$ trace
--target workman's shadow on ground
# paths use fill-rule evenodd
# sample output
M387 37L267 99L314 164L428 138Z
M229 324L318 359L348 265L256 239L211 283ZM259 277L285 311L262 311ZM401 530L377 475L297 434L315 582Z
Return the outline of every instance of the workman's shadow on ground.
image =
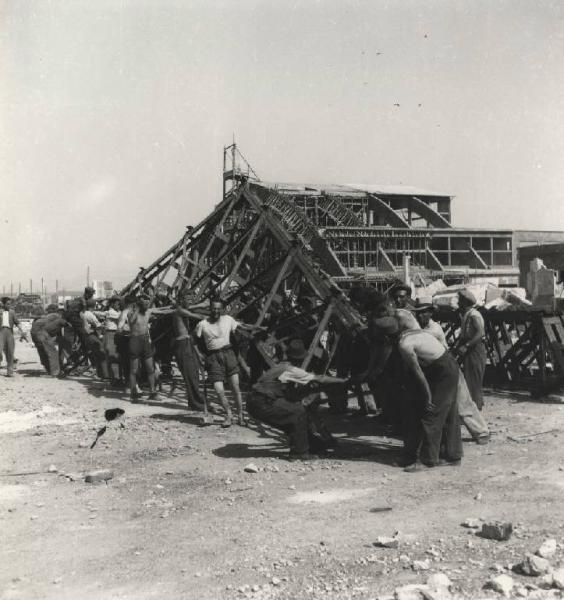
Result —
M242 443L230 443L211 451L213 454L221 458L232 459L238 459L243 458L247 459L266 458L278 458L282 459L286 457L288 451L285 445L279 444L267 446L263 445L254 445Z
M180 423L194 425L202 428L201 421L202 413L187 413L183 414L173 414L157 413L150 415L150 418L162 421L175 421ZM209 427L215 427L219 428L220 422L210 425ZM163 406L163 403L154 403L155 406ZM183 407L175 406L175 408L181 408Z
M375 442L370 443L344 439L339 439L339 443L336 448L318 456L318 460L361 461L369 461L390 466L398 464L401 459L401 447ZM287 443L284 439L281 444L274 446L254 445L242 443L228 443L211 451L214 455L226 459L276 458L287 459L288 449Z
M22 369L18 368L16 373L24 377L32 377L36 378L38 377L45 376L42 378L52 377L42 368L30 368Z

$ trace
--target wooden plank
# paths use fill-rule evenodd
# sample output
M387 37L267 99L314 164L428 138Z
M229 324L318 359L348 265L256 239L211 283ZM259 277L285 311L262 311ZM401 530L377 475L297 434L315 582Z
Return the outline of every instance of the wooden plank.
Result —
M331 298L329 302L322 318L318 325L316 332L305 357L302 363L302 369L307 369L318 345L322 335L326 328L334 309L334 298Z
M259 316L255 324L256 326L260 326L264 319L281 283L286 276L289 267L292 263L296 252L296 248L292 248L288 253L278 273L267 298L262 308Z

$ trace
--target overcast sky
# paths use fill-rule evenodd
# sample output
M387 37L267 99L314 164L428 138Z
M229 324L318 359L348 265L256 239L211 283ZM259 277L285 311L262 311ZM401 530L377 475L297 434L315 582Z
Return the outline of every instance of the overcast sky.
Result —
M564 3L559 0L382 1L182 0L0 0L0 238L2 245L0 286L38 284L42 276L51 291L57 278L66 289L84 286L87 264L93 277L124 284L182 235L186 224L196 224L220 200L222 149L235 135L241 149L262 179L283 181L401 183L454 194L454 224L471 227L564 229Z

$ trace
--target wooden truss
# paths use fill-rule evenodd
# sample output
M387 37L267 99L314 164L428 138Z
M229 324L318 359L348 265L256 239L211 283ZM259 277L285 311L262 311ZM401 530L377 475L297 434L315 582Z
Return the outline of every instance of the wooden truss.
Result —
M520 388L529 389L535 393L543 394L561 385L564 380L564 322L561 315L546 316L542 311L483 311L486 333L486 347L488 355L490 381L496 386L515 389ZM453 345L459 335L460 321L456 313L445 313L441 321L449 346Z
M303 338L308 348L302 366L324 371L330 363L343 332L362 325L360 317L346 297L331 279L331 275L342 275L343 271L331 250L302 212L282 196L246 181L231 190L220 205L205 219L194 228L189 228L181 239L149 267L141 269L135 280L122 290L122 294L142 292L166 286L173 297L187 291L192 295L194 306L219 295L225 302L231 315L244 322L264 328L253 338L254 346L268 366L283 354L286 342L297 335Z

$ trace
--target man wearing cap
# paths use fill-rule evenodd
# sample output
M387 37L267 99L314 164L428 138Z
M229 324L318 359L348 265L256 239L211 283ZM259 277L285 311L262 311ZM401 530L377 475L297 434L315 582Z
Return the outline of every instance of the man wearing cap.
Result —
M421 330L407 330L401 333L397 320L391 317L384 317L373 323L377 333L386 343L393 343L397 341L400 353L409 373L413 375L421 394L407 411L408 421L407 434L404 440L404 448L406 463L410 463L405 472L415 472L441 465L459 465L462 455L462 446L459 417L456 403L459 369L455 360L433 336ZM440 459L441 441L444 437L445 444L444 459Z
M484 320L479 311L475 308L476 298L469 290L465 289L458 292L459 309L462 317L460 335L454 350L461 356L464 374L472 399L480 411L483 407L483 381L487 357L484 341L485 329Z
M426 331L432 335L442 344L444 348L448 349L448 346L445 334L440 324L433 320L432 318L434 311L433 303L423 303L415 307L414 311L416 315L417 320L423 331Z
M252 389L252 393L247 401L247 410L250 415L259 421L283 431L289 436L290 448L289 458L300 459L310 459L310 451L315 450L312 444L323 444L314 435L311 418L302 401L320 386L343 385L348 380L322 375L317 375L308 372L299 367L306 355L306 351L303 339L290 340L286 353L287 360L281 362L263 373Z
M11 306L11 299L5 296L0 307L0 360L3 352L5 354L7 365L7 377L13 377L14 371L14 351L15 345L13 331L14 326L17 327L21 337L26 337L21 327L19 320Z
M50 375L56 378L60 373L60 361L59 354L56 343L57 338L62 334L62 329L69 325L63 316L58 312L46 314L46 315L37 319L32 323L31 332L31 337L37 349L42 364Z
M487 424L477 407L472 400L464 375L460 372L457 393L457 404L460 419L471 435L474 440L479 444L484 444L488 443L490 436L489 429ZM417 318L423 330L431 334L448 350L448 347L443 329L440 325L432 319L433 311L433 304L422 304L416 308Z

